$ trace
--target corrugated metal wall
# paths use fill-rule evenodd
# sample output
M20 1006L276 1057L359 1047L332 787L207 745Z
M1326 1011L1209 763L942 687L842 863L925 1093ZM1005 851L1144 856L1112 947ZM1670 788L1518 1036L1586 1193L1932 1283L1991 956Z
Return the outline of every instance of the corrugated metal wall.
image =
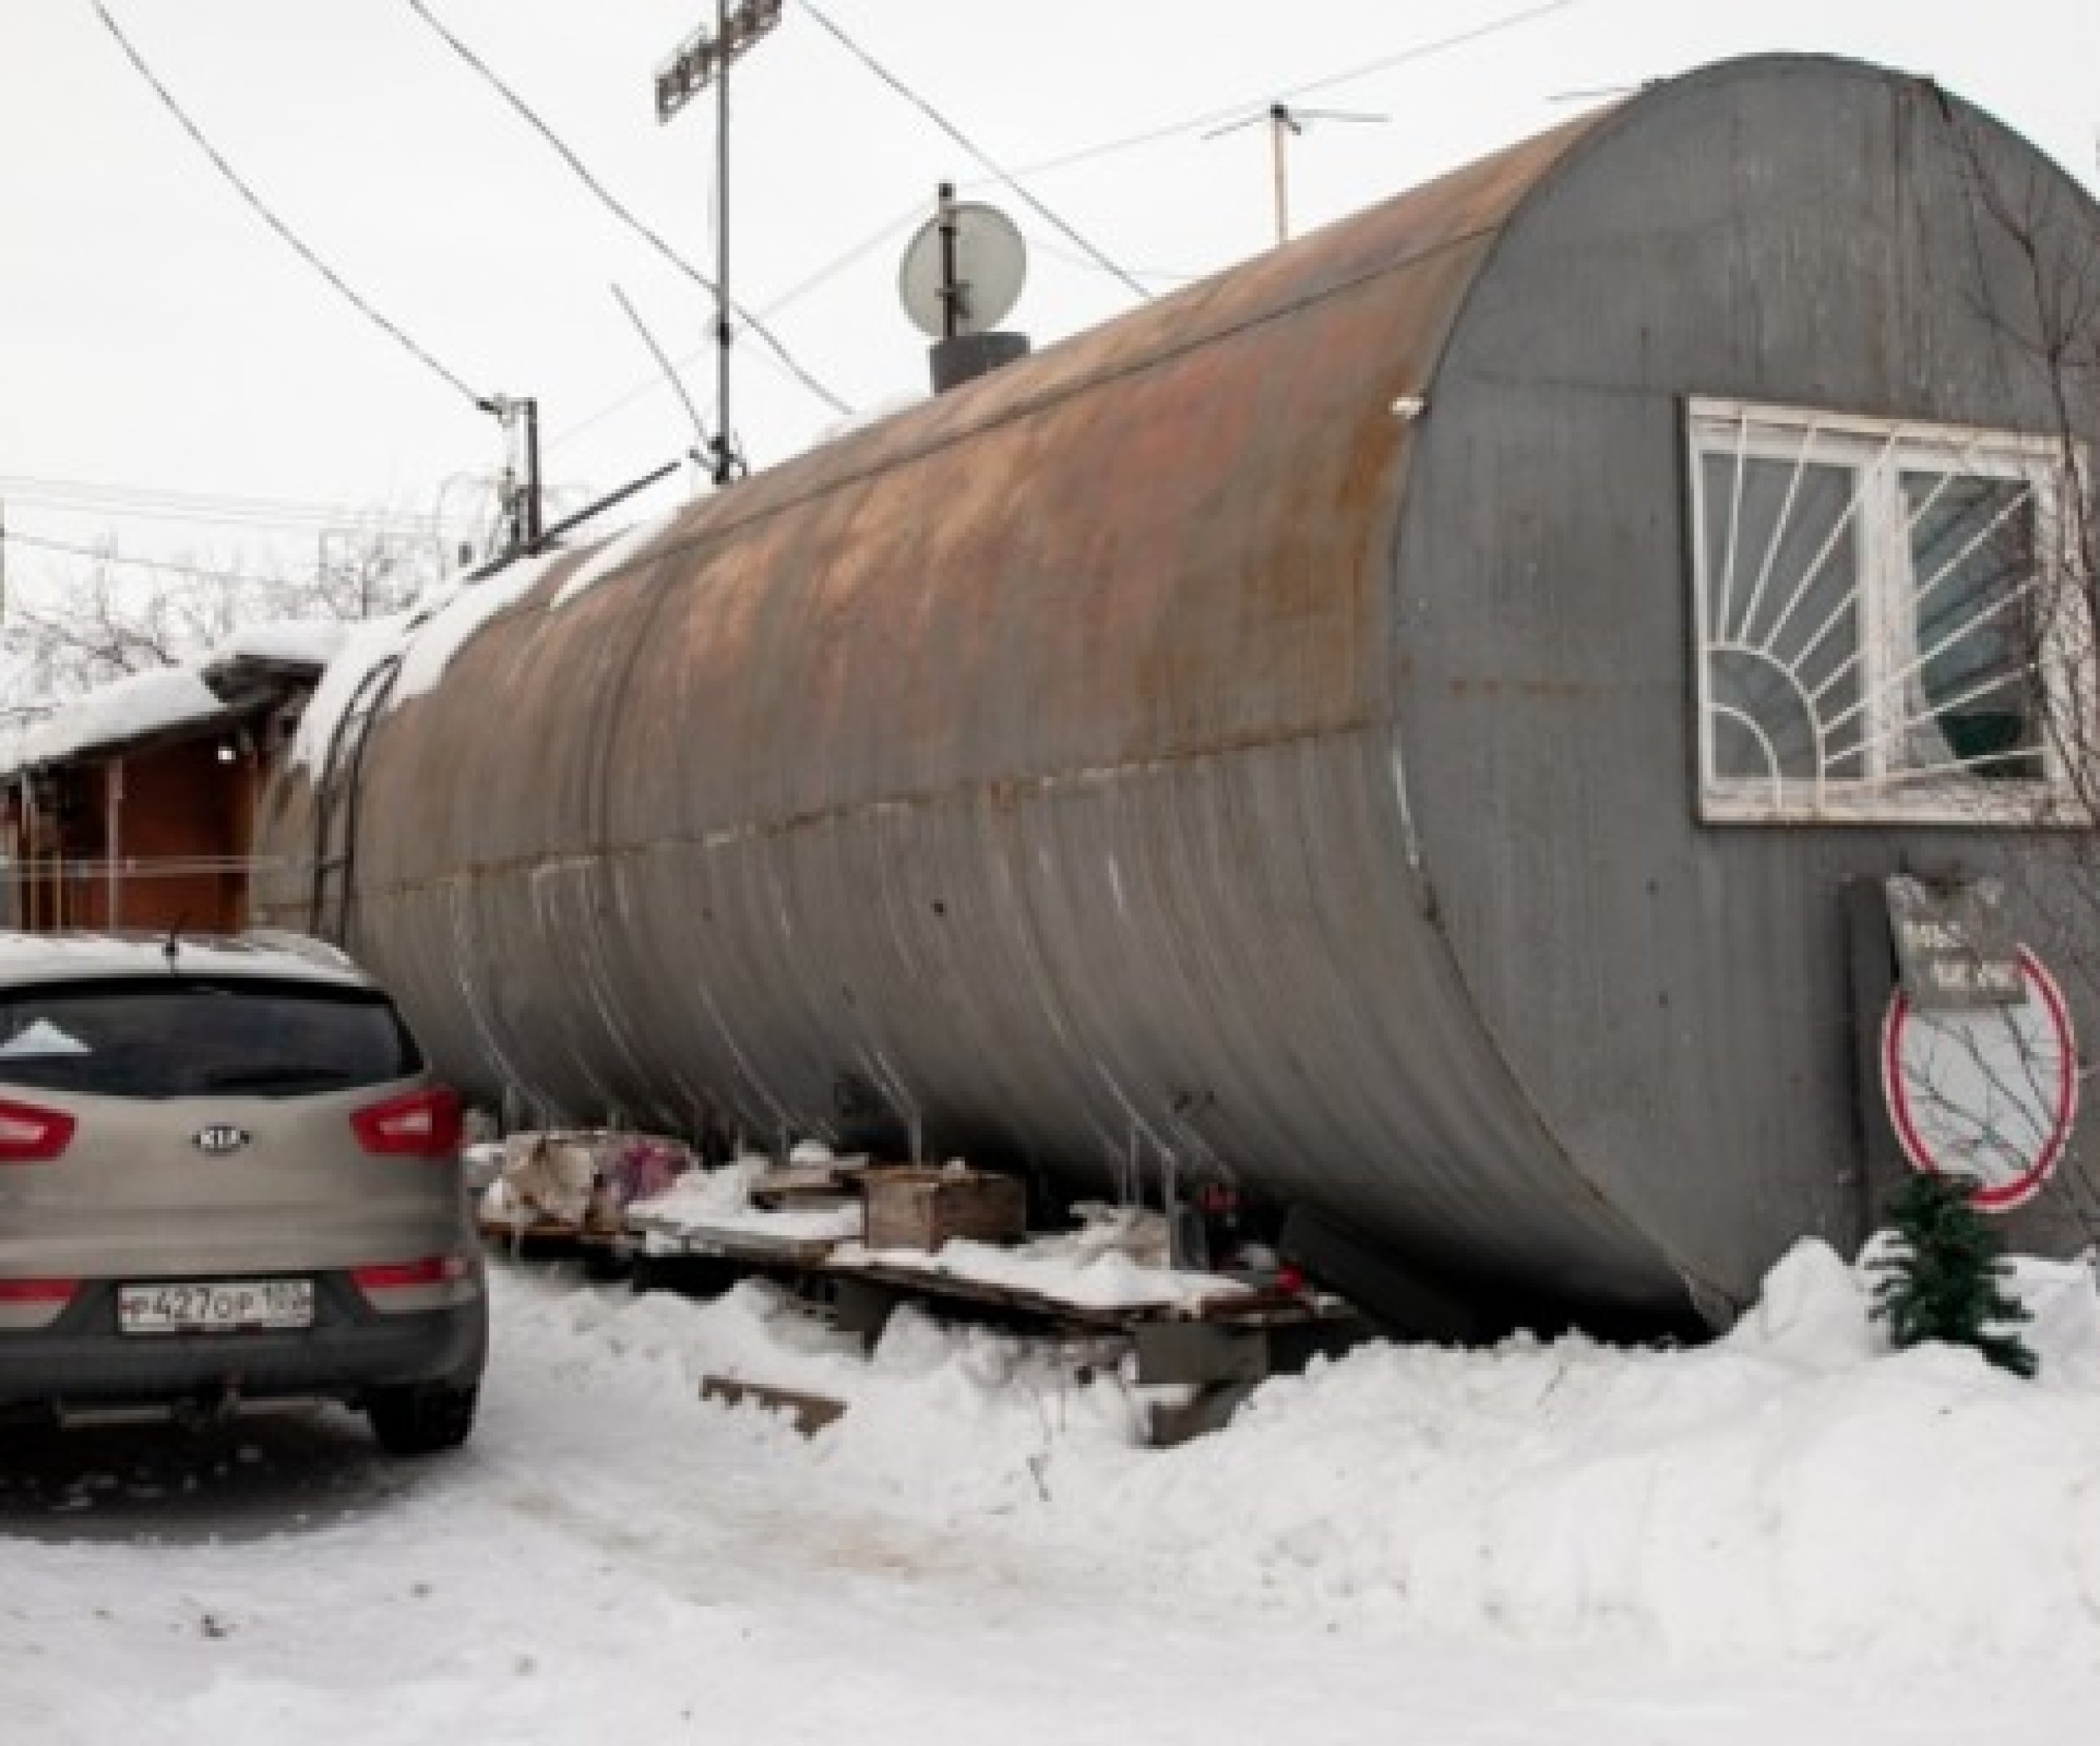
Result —
M1680 401L1710 392L2000 424L2027 416L1941 257L1959 194L1914 82L1837 63L1774 60L1700 74L1491 160L696 506L620 572L558 606L566 565L464 647L439 689L385 718L366 761L356 940L451 1069L487 1095L511 1082L569 1113L683 1123L726 1110L757 1130L823 1128L877 1090L950 1147L1002 1144L1086 1180L1136 1143L1318 1207L1398 1258L1584 1300L1654 1305L1698 1292L1740 1299L1792 1233L1856 1234L1863 1209L1841 910L1844 880L1945 851L1994 865L2026 846L2011 835L1699 828L1691 773ZM309 794L295 780L271 799L269 847L307 845ZM298 881L274 889L278 920L303 917Z

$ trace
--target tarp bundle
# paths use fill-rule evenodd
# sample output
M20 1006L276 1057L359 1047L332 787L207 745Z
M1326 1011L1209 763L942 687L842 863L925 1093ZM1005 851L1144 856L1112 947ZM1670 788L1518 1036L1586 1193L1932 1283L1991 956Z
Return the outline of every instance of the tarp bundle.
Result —
M547 1223L605 1231L617 1230L629 1203L662 1195L698 1161L691 1148L674 1137L599 1130L522 1131L505 1139L502 1171L482 1197L483 1220L522 1228Z

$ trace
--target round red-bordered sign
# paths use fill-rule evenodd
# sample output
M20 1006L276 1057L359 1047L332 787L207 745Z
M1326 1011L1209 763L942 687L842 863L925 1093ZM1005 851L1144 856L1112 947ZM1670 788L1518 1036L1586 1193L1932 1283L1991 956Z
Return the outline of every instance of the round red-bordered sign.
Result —
M2077 1052L2070 1014L2060 988L2033 954L2022 947L2018 953L2026 993L2019 1004L1920 1011L1899 987L1884 1014L1880 1054L1884 1096L1898 1138L1912 1167L1925 1174L1969 1177L1980 1184L1970 1202L1980 1211L2004 1212L2021 1205L2039 1191L2062 1160L2075 1121L2077 1100Z

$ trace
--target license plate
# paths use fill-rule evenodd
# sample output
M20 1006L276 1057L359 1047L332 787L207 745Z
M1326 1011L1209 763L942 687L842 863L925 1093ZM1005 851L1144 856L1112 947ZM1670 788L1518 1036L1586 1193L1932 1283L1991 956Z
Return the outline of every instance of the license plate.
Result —
M118 1303L119 1328L126 1334L206 1333L309 1327L313 1321L313 1285L309 1279L138 1284L120 1287Z

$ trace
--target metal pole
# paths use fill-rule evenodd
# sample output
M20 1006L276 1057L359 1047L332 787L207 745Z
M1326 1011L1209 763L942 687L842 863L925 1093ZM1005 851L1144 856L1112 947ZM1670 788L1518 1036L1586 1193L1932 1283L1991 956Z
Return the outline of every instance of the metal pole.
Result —
M685 461L674 460L600 498L569 515L548 529L544 537L549 541L675 473Z
M543 502L540 453L538 412L536 397L528 397L522 401L524 429L526 483L525 518L525 544L528 549L536 549L541 542L543 521Z
M1278 102L1270 107L1272 156L1273 200L1277 244L1280 247L1288 240L1287 157L1287 136L1292 126L1290 113L1287 106Z
M716 42L721 48L717 73L717 269L718 421L713 479L717 488L727 484L732 477L731 442L731 365L732 340L732 308L730 284L731 186L730 159L730 83L731 55L728 51L728 0L717 0Z
M31 930L38 929L44 912L44 879L41 853L42 824L34 785L26 775L20 781L23 809L28 821L28 840L23 863L33 869L29 907ZM52 905L55 910L55 895Z
M941 292L944 339L956 339L961 325L962 290L958 283L958 226L955 208L955 187L951 183L939 184L938 196L942 262Z
M124 789L124 760L120 758L112 760L107 767L105 805L106 809L105 853L107 859L105 927L113 932L120 926L120 818Z

